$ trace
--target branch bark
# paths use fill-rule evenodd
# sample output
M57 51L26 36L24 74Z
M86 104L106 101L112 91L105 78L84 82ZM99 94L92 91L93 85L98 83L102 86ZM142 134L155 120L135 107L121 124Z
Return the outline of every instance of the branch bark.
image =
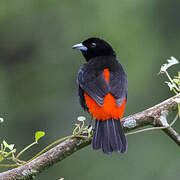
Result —
M26 164L5 172L1 173L0 174L0 180L10 180L23 179L27 180L28 179L32 179L39 173L50 167L57 162L61 161L75 152L90 144L91 143L91 139L78 138L72 138L74 139L69 139L59 144L48 151L44 153L32 161ZM162 114L162 112L166 111L171 112L177 110L177 103L173 100L176 98L180 98L180 94L168 99L167 100L148 109L143 111L126 117L122 119L122 121L123 127L125 132L142 127L147 126L145 125L160 126L164 126L164 124L161 120ZM161 129L179 146L180 146L180 137L178 133L171 127L169 127L165 129Z

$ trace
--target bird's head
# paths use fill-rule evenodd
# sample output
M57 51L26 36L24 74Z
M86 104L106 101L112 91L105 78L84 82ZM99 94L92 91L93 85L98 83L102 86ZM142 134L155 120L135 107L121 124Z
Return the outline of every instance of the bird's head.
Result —
M93 37L83 41L82 43L74 45L74 46L71 47L74 49L81 50L82 53L86 60L87 61L95 57L102 56L116 56L115 52L114 51L110 45L105 41L102 39Z

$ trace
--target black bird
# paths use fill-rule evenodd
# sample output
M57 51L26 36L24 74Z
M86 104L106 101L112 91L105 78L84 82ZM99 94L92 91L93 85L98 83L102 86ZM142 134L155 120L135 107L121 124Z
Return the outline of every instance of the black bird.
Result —
M83 109L89 112L93 117L96 120L95 125L95 129L93 135L92 146L94 150L101 149L104 153L109 154L114 151L123 153L127 151L128 144L124 133L120 121L123 115L127 100L127 78L126 74L121 65L117 59L115 51L112 48L107 42L102 39L93 37L86 40L79 44L72 46L73 49L77 49L81 51L87 62L79 69L77 81L79 86L79 91L78 91L80 103Z

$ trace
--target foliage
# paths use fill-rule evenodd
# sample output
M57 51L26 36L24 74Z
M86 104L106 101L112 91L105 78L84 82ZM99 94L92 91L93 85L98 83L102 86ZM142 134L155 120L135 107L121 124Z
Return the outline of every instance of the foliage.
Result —
M0 162L2 162L4 160L9 160L15 163L16 164L0 164L0 167L13 167L23 165L31 161L39 156L43 153L45 152L55 145L70 138L91 138L92 134L92 126L89 127L85 126L85 122L86 118L84 116L80 116L76 119L80 122L76 124L75 123L75 127L71 136L67 136L59 139L55 141L46 147L36 155L34 157L27 161L20 160L19 157L26 151L33 146L33 145L38 144L39 139L43 137L45 134L45 132L41 131L37 131L35 134L34 139L35 137L35 141L23 149L16 155L15 156L16 150L15 148L14 150L14 144L10 144L10 145L5 141L1 144L0 155Z
M0 164L0 167L10 167L18 165L21 165L27 162L25 161L23 161L18 158L22 155L22 154L33 146L33 145L38 144L39 139L43 137L46 134L42 131L37 131L35 134L35 141L23 149L16 155L15 156L16 150L17 149L14 149L15 144L8 144L4 139L2 143L1 142L0 155L0 162L2 162L4 160L8 160L13 162L16 164Z
M172 57L166 61L168 61L168 63L161 66L160 73L165 73L167 76L169 80L169 81L164 82L169 86L171 92L173 90L175 94L176 94L180 93L180 73L179 71L177 76L174 76L173 80L167 71L168 68L174 65L179 63L179 62L176 58ZM178 110L179 116L180 118L180 98L176 98L175 101L176 101L178 105Z

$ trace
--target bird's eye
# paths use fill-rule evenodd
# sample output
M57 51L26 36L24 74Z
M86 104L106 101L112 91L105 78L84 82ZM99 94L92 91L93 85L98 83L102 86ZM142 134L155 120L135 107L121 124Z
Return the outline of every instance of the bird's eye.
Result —
M96 43L91 43L90 47L91 45L91 48L95 48L96 47Z

